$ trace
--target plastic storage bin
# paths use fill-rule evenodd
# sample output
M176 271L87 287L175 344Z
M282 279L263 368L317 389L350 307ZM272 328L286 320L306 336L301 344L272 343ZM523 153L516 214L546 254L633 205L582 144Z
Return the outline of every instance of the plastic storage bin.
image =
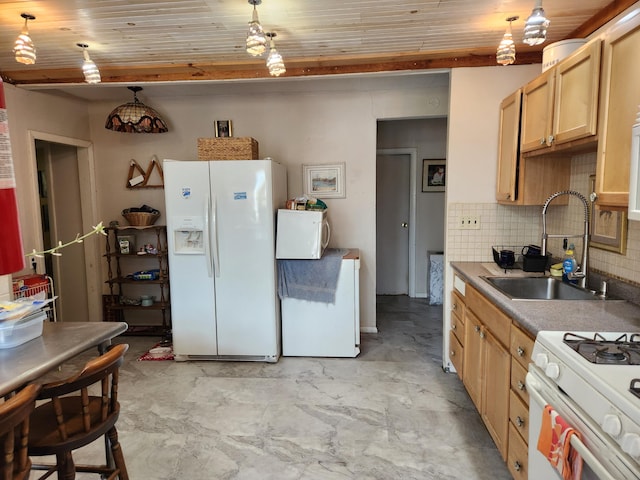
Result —
M7 320L0 322L0 349L12 348L27 342L42 335L43 329L43 321L47 318L46 313L42 311L38 311L20 319L12 320Z

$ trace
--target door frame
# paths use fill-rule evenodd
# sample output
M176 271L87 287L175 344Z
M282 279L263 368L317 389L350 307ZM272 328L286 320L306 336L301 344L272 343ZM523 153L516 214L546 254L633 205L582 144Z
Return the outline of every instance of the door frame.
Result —
M76 148L78 169L80 181L79 187L81 203L81 217L84 232L77 232L82 234L92 229L98 221L97 194L94 151L92 142L80 139L53 134L28 129L29 145L29 156L33 171L37 171L36 140L60 144ZM101 321L102 315L102 292L100 263L101 261L100 246L98 241L84 241L82 245L85 257L85 270L87 281L87 296L89 320ZM39 250L43 249L42 236L42 220L39 208L38 213L32 219L32 230L37 233L36 243ZM39 205L38 189L34 188L33 192L32 204ZM45 262L39 262L37 258L37 272L41 273ZM52 212L51 223L56 224L55 212Z
M410 159L410 178L409 193L410 197L409 214L409 256L408 260L409 272L409 297L416 298L415 283L416 285L415 272L416 242L416 229L415 231L417 192L416 184L417 172L417 148L394 148L392 149L376 149L376 155L409 155Z

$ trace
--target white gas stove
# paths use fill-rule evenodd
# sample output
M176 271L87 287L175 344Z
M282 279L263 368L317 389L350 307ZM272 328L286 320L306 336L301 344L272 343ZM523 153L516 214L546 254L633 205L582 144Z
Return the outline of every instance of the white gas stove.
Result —
M530 395L530 421L529 440L530 478L546 478L531 470L537 463L541 469L546 462L538 462L542 456L536 449L540 420L535 417L540 416L545 403L551 405L577 430L581 433L584 444L582 454L585 464L584 478L639 479L640 472L640 334L620 332L580 332L542 331L537 336L532 355L527 384ZM551 474L544 469L545 476Z

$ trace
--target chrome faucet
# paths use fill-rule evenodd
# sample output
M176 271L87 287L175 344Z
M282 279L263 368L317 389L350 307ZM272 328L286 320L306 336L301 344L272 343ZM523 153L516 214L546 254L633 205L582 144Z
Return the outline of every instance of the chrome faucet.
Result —
M582 261L577 270L571 273L571 278L579 279L579 285L583 288L587 288L588 262L589 221L589 206L588 201L581 193L574 191L569 190L565 191L560 191L553 194L545 201L542 211L542 239L541 256L547 256L547 242L548 238L583 238L583 244ZM548 234L546 230L546 212L549 205L553 200L562 195L572 195L581 200L584 206L584 235Z

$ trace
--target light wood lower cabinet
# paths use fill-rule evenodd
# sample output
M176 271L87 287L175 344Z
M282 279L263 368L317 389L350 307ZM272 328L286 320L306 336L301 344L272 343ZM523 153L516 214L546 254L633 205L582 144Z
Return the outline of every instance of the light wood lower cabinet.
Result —
M526 443L515 429L511 423L509 429L509 450L507 462L508 468L514 479L519 480L528 480L528 447Z
M484 333L482 324L473 312L467 310L466 314L464 344L464 364L463 383L472 400L479 412L482 412L481 395L482 386L484 382L484 366L483 343Z
M509 348L511 320L499 310L474 288L467 285L465 299L466 306L464 356L464 371L463 380L469 394L477 408L503 459L507 460L509 400L511 361Z
M464 335L461 339L459 318L461 297L452 292L452 303L459 305L452 312L452 328L450 332L451 358L462 379L467 391L511 473L517 479L527 479L529 417L528 412L529 397L526 388L525 380L535 339L470 284L466 284L464 300ZM455 363L459 358L459 351L464 352L460 369Z
M514 323L511 329L510 351L511 355L511 377L510 382L511 386L509 410L509 434L508 457L508 468L515 479L527 479L528 451L529 411L529 396L526 390L525 382L534 342L533 338Z
M482 418L498 449L505 461L507 457L508 437L509 386L511 359L509 352L491 333L487 332L484 341L485 379L482 390L483 394L482 407Z
M464 358L464 335L465 303L461 296L456 291L452 291L451 296L450 343L450 350L449 354L451 362L456 370L458 377L463 380Z

